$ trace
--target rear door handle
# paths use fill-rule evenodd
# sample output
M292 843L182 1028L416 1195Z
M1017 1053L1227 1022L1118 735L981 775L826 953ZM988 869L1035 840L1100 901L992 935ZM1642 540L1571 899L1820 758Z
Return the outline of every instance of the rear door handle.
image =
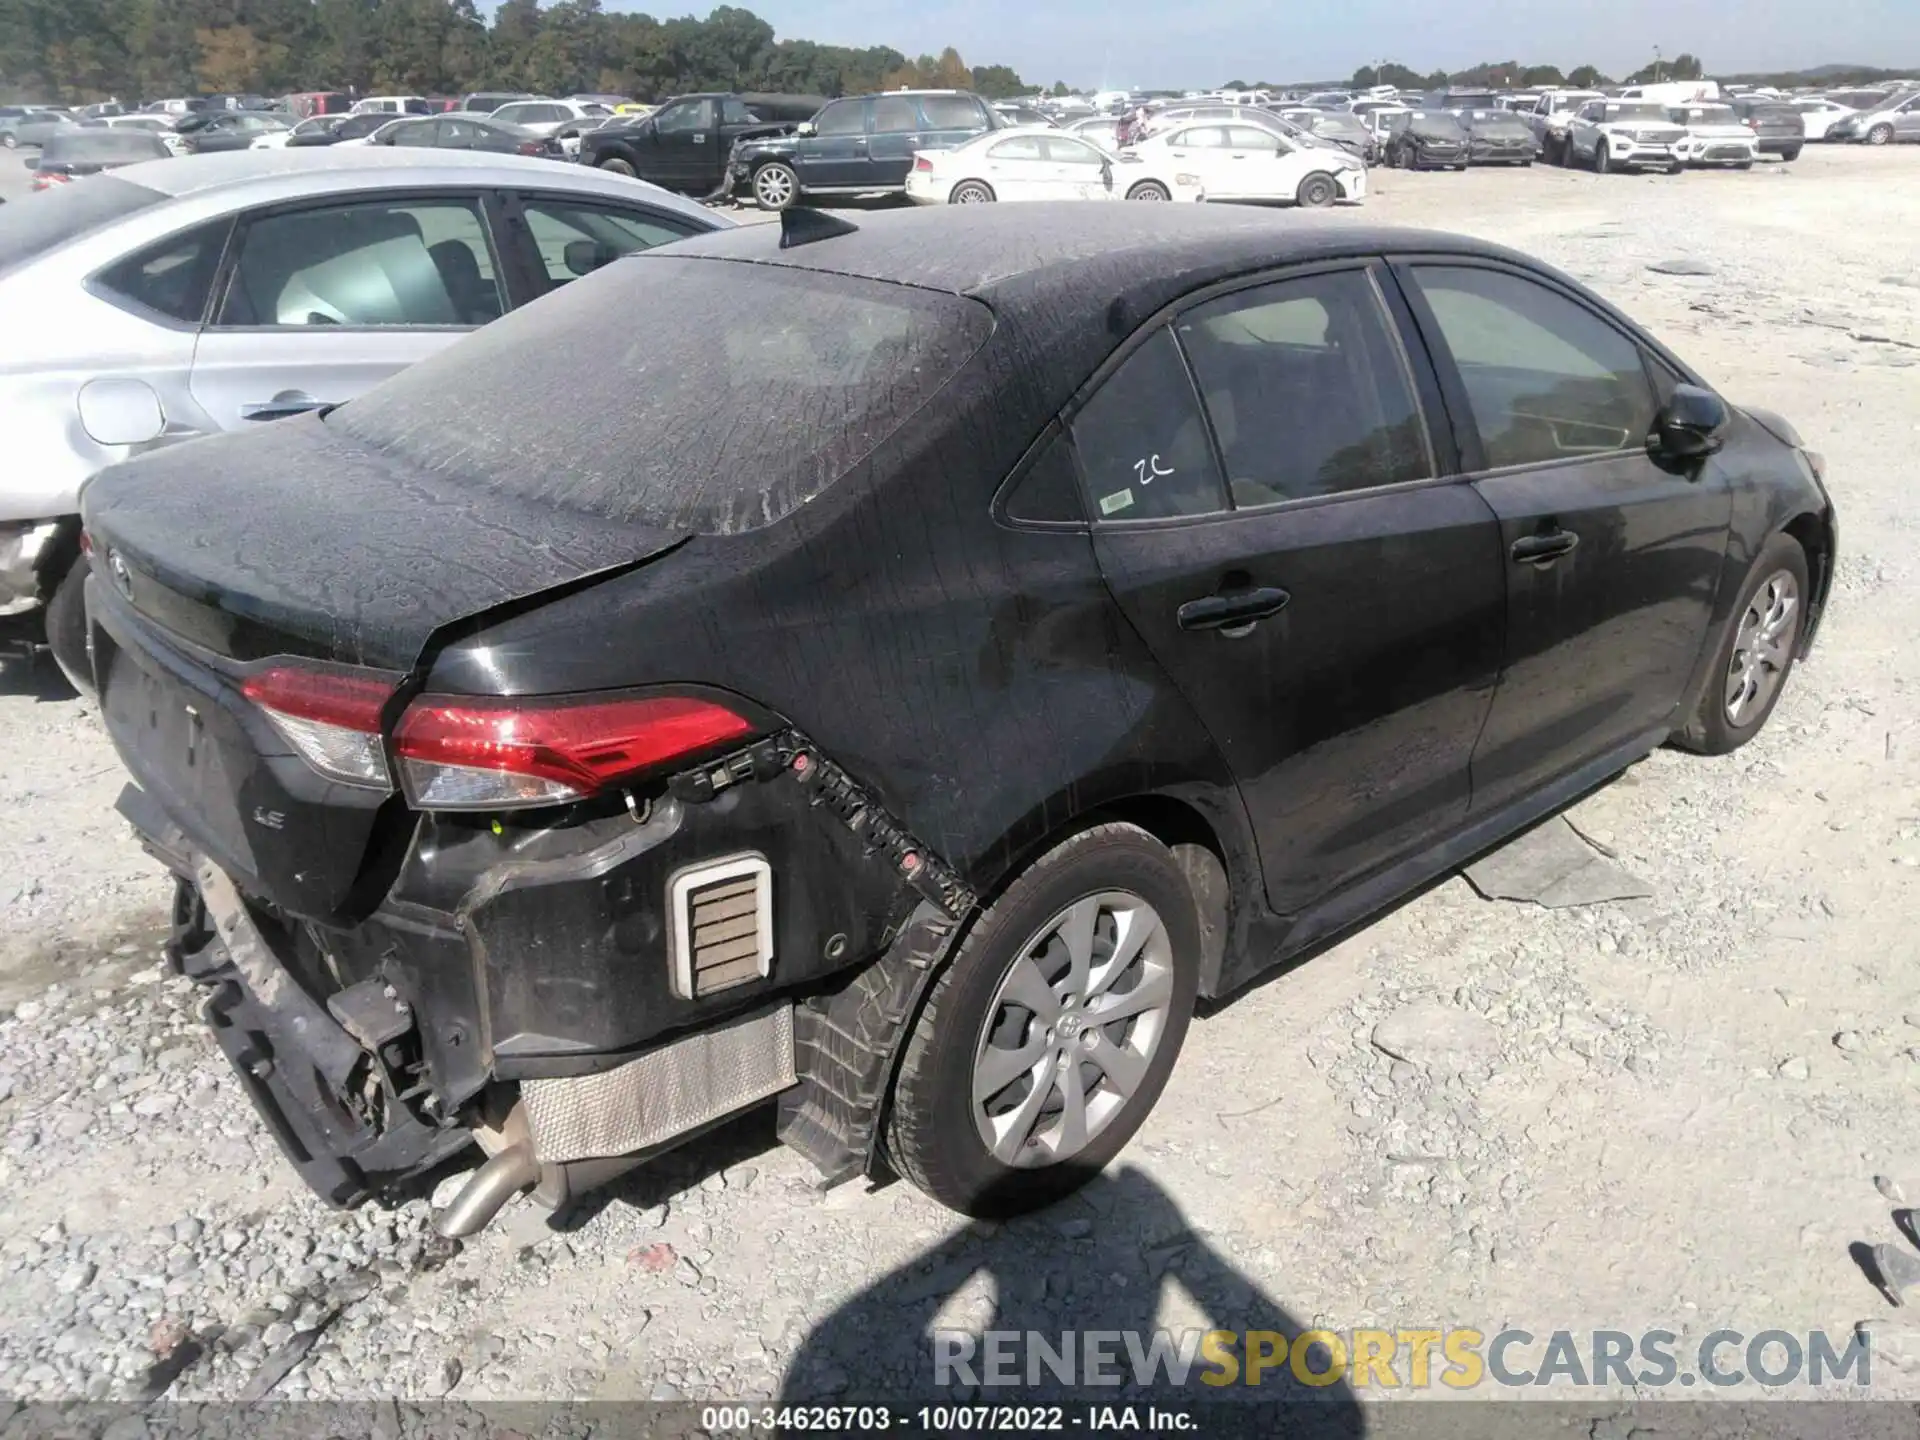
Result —
M1261 587L1208 596L1183 603L1177 610L1177 624L1184 631L1233 630L1244 633L1256 623L1280 612L1290 602L1289 592L1276 587Z
M286 396L263 402L243 404L240 409L241 417L249 421L270 421L307 413L326 407L326 402L306 397Z
M1510 552L1513 562L1539 565L1549 563L1572 552L1580 541L1576 533L1563 530L1524 537L1513 544Z

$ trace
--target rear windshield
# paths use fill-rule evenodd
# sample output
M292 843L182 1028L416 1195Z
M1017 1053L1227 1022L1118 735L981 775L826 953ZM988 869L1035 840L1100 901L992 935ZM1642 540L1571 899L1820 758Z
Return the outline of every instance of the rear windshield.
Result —
M1659 104L1652 102L1629 102L1607 106L1607 118L1617 120L1653 120L1664 121L1668 119L1666 112Z
M40 159L43 165L59 163L97 163L108 164L131 163L144 159L165 158L171 153L158 135L135 127L89 129L58 132L47 140Z
M964 365L992 331L986 307L953 295L777 266L650 255L621 261L503 319L330 413L325 423L404 461L494 492L675 532L733 534L774 523L820 494L926 403Z
M164 194L110 175L90 177L86 183L63 186L0 206L0 275L55 248L115 220L164 201Z

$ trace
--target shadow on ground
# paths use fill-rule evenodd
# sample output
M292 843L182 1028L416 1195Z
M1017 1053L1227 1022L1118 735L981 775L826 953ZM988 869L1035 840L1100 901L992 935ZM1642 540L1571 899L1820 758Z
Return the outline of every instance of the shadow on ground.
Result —
M1291 1402L1286 1434L1334 1437L1363 1434L1361 1411L1344 1381L1314 1388L1296 1382L1284 1363L1265 1372L1260 1386L1203 1384L1202 1375L1225 1373L1196 1354L1200 1328L1237 1332L1231 1348L1243 1381L1247 1332L1265 1331L1290 1340L1304 1328L1280 1303L1193 1228L1166 1192L1144 1172L1129 1166L1099 1176L1074 1198L1043 1213L1003 1226L975 1223L867 1286L819 1322L800 1344L789 1369L781 1403L888 1398L898 1403L1061 1404L1073 1407L1150 1404L1223 1406L1235 1401ZM1151 1353L1165 1291L1177 1285L1207 1319L1185 1342L1193 1365L1158 1366L1140 1373L1131 1352ZM1017 1384L988 1384L986 1332L1013 1332L1008 1348ZM1028 1332L1071 1359L1071 1381L1029 1345ZM1085 1355L1090 1341L1113 1357L1089 1373ZM1330 1357L1316 1346L1308 1371L1327 1372ZM971 1363L938 1368L939 1356L958 1357L971 1349ZM936 1320L970 1331L933 1333ZM1176 1327L1167 1338L1177 1350L1187 1332ZM1104 1370L1122 1383L1099 1383Z

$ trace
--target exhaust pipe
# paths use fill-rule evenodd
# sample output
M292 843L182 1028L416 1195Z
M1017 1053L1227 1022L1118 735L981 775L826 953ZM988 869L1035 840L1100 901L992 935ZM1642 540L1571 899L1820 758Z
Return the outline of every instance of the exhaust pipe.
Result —
M491 1222L508 1200L540 1179L541 1170L529 1141L521 1141L491 1156L474 1174L451 1203L432 1217L437 1232L446 1238L465 1238L477 1233Z

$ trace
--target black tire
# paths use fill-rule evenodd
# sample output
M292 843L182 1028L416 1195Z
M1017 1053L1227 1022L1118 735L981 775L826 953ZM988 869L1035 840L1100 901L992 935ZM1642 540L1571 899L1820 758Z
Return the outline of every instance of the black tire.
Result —
M1683 173L1685 167L1681 164L1672 164L1666 168L1665 173L1669 176L1677 176Z
M1296 190L1296 203L1302 207L1315 208L1324 208L1332 206L1338 198L1338 186L1332 176L1324 172L1314 172L1303 178Z
M1705 755L1727 755L1758 735L1788 683L1806 618L1810 590L1805 552L1791 536L1776 533L1762 550L1748 577L1720 644L1715 649L1707 680L1694 716L1673 741L1677 747ZM1798 592L1784 664L1778 668L1771 691L1757 709L1735 722L1728 714L1727 692L1744 623L1765 586L1783 571L1792 578Z
M1399 150L1394 159L1395 167L1412 172L1417 166L1411 148L1404 147Z
M1609 148L1606 141L1602 140L1596 144L1593 156L1593 168L1595 173L1603 175L1611 173L1611 160Z
M1129 189L1126 198L1131 201L1167 202L1171 200L1171 195L1165 186L1156 181L1142 181Z
M599 162L598 167L606 172L629 177L636 177L637 173L635 167L627 161L618 157L613 157Z
M936 983L909 1039L891 1100L886 1133L887 1156L900 1173L937 1201L965 1215L1008 1217L1050 1204L1086 1183L1117 1154L1152 1109L1175 1062L1195 1003L1201 943L1197 911L1191 891L1168 850L1147 833L1129 824L1106 823L1074 835L1031 866L981 915ZM1035 1166L1010 1166L992 1155L974 1120L974 1067L990 1021L1005 1023L1010 1012L995 1004L1001 983L1058 916L1086 897L1122 890L1152 906L1162 920L1170 950L1172 992L1165 1024L1136 1087L1107 1124L1070 1158Z
M1875 146L1884 146L1892 142L1894 134L1892 126L1884 124L1874 126L1867 131L1865 138L1867 144Z
M1738 164L1736 168L1741 171L1752 171L1754 162L1750 161L1745 161Z
M1802 154L1803 146L1795 145L1787 148L1782 152L1782 161L1790 163L1796 161Z
M983 182L975 180L968 180L955 185L950 193L949 204L966 204L992 203L997 200L997 196L990 186Z
M54 660L70 684L81 694L93 694L92 666L87 647L88 629L84 600L84 586L88 566L77 561L55 588L45 610L44 622L48 646Z
M753 171L749 184L757 206L762 210L777 213L791 207L800 198L800 187L797 172L784 162L772 161L761 165Z

